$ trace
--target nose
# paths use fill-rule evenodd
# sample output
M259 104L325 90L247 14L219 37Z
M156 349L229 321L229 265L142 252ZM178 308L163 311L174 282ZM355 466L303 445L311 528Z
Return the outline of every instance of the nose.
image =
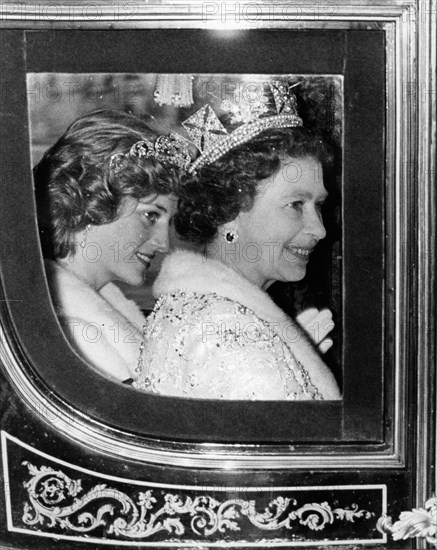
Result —
M169 252L169 228L168 224L159 224L155 226L153 234L150 240L150 243L154 248L157 252L165 253Z
M318 241L326 237L326 230L324 226L320 212L315 207L311 207L308 211L305 219L304 232L315 237Z

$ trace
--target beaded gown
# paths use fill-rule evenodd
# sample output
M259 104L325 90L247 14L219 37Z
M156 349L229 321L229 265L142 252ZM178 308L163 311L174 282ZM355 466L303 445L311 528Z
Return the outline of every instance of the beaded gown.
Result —
M154 287L154 293L159 298L144 327L144 339L141 348L137 379L133 385L142 391L174 396L211 399L252 400L310 400L339 398L338 390L332 375L299 327L273 302L267 294L221 262L187 251L177 251L166 258Z

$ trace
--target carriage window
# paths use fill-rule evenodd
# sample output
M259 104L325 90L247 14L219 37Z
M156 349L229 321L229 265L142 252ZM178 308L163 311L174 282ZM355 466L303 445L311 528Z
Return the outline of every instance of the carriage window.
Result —
M29 119L40 232L52 299L67 338L80 355L98 370L121 381L136 377L139 357L143 367L138 387L147 390L144 381L169 376L167 365L175 368L171 353L159 354L159 348L176 349L178 334L188 326L192 333L175 353L188 359L180 368L191 371L175 385L161 386L181 396L245 398L228 387L238 385L230 371L246 356L260 352L267 325L262 308L249 315L221 316L219 303L212 303L196 325L194 320L201 297L191 292L192 306L187 308L179 327L172 317L168 326L159 326L180 304L171 303L156 312L141 344L143 324L155 301L151 287L169 248L192 249L219 262L229 270L229 277L244 272L235 305L250 305L244 294L244 284L260 275L277 284L268 287L271 300L260 287L258 300L267 300L272 313L288 313L291 323L269 334L258 369L240 373L237 377L261 378L268 362L276 361L278 371L291 370L298 323L314 344L314 353L325 369L332 368L340 386L342 382L341 239L341 175L343 107L343 76L306 75L128 74L72 74L36 73L28 75ZM180 203L181 214L175 213L179 190L168 181L168 189L159 193L159 184L134 190L144 194L137 205L116 204L116 215L105 216L109 200L114 207L116 195L99 197L118 178L125 194L130 191L127 171L138 167L140 158L128 152L141 130L150 145L157 136L172 132L191 146L192 162L216 140L211 150L220 151L228 136L241 135L257 124L266 124L264 141L256 135L245 142L250 146L252 142L262 151L258 188L243 187L249 175L239 168L230 178L241 181L241 187L233 191L223 179L221 197L217 177L207 196L206 184L201 182L206 202L225 201L232 204L219 214L231 223L254 192L258 193L250 222L239 221L248 237L229 243L220 236L206 244L207 231L217 230L213 215L201 239L190 238L190 232L204 228L188 227L184 208L190 208L190 198ZM212 364L218 359L209 350L213 344L224 347L225 360L229 365L228 382L219 382L224 371L213 368L192 393L176 385L188 383L194 389L200 374L193 356L203 352L203 360ZM248 397L261 399L312 398L309 392L292 393L300 386L290 381L267 393L255 383ZM152 148L143 154L163 163L177 163L177 152L159 156ZM191 283L193 292L209 280L213 263ZM197 174L187 171L192 180L181 188L184 196L194 187ZM270 170L265 166L276 147L279 165ZM188 289L188 283L181 274L173 289ZM223 297L230 300L225 291L211 281L210 294L224 292ZM240 346L234 357L228 342L231 335ZM208 219L201 200L194 215ZM253 162L254 153L242 152L242 161ZM174 215L183 237L171 230ZM150 336L158 330L166 335L163 342ZM140 215L147 216L148 225L135 224ZM199 339L202 343L193 352L186 351ZM306 226L314 224L313 215L321 217L318 227ZM169 245L157 241L167 232ZM269 220L273 221L261 231L256 226ZM276 375L268 372L272 388ZM220 385L216 393L206 386ZM277 356L288 352L281 364ZM182 261L193 261L187 252ZM121 166L110 166L117 159ZM157 131L154 135L146 123Z

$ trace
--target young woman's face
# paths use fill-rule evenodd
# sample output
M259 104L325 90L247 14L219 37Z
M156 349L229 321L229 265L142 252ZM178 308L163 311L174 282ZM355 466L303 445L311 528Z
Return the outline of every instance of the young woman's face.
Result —
M233 224L238 229L238 270L247 278L262 288L267 288L273 281L299 281L305 276L310 255L316 245L326 234L321 215L321 206L328 195L323 182L322 166L313 158L306 157L297 159L288 158L282 163L279 172L261 184L261 188L255 200L253 208L248 212L241 212Z
M114 221L104 225L92 226L87 234L86 243L82 250L78 249L76 254L82 254L88 266L88 270L94 281L96 287L100 288L110 281L118 280L134 286L140 286L144 283L145 275L156 253L166 253L169 249L169 226L177 207L177 198L173 195L159 195L155 194L138 200L131 197L124 198L119 217Z

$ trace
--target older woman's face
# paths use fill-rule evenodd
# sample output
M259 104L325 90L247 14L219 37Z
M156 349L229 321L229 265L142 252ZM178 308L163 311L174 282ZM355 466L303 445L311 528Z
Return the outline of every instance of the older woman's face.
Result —
M83 253L89 256L87 264L89 272L98 288L110 281L117 280L122 281L134 286L140 286L144 283L145 274L157 252L166 253L169 248L169 224L176 210L177 198L172 195L159 195L155 194L138 200L128 196L124 201L119 217L113 222L103 225L91 227Z
M325 237L326 233L321 216L321 207L327 195L323 182L322 168L319 162L311 157L296 159L286 158L276 175L261 183L261 188L255 200L253 208L248 212L241 212L235 221L238 232L238 270L247 278L259 286L265 288L275 281L297 281L305 277L307 264L311 253L318 242Z

